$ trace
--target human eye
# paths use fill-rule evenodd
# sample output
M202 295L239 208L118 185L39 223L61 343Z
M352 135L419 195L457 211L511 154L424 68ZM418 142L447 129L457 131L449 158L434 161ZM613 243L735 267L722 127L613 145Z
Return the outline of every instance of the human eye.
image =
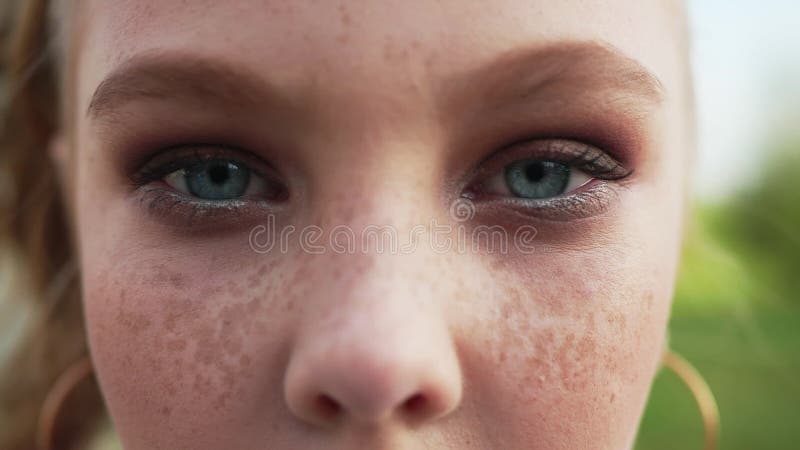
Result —
M167 149L159 152L134 174L132 180L141 197L141 203L158 216L173 219L184 219L191 225L211 225L215 222L241 219L249 214L273 207L285 201L288 195L288 190L274 169L252 153L237 148L207 145L186 145Z
M592 216L603 212L614 198L619 183L614 183L629 176L632 172L602 149L582 142L558 139L527 141L511 145L498 152L481 166L473 182L464 195L477 202L513 208L515 212L528 216L551 220L567 220Z

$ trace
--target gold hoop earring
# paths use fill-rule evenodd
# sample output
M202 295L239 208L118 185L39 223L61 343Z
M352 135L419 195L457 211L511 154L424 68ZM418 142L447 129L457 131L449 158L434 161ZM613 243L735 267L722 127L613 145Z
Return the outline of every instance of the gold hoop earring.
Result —
M718 448L720 423L718 406L712 391L706 381L696 368L684 358L667 347L664 352L662 360L662 365L670 370L681 379L681 380L689 389L694 397L699 409L704 422L705 438L704 450L714 450Z
M63 405L68 398L70 394L81 382L93 373L93 367L89 356L86 356L81 359L71 364L56 380L47 394L41 408L37 427L36 440L37 448L41 450L50 450L54 448L54 436L56 424Z

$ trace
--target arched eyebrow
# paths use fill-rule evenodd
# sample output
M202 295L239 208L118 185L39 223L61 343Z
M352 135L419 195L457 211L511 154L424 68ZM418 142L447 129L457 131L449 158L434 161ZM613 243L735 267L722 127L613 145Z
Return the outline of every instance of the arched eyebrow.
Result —
M454 111L477 104L485 108L502 108L512 104L546 105L555 103L580 100L581 95L614 103L619 107L640 115L661 104L665 97L664 85L658 77L641 63L604 41L591 40L587 41L564 41L511 50L472 70L457 75L445 81L442 88L449 103L447 110Z
M232 109L262 108L267 105L291 108L292 100L286 93L271 85L263 78L241 65L180 52L149 52L134 56L117 67L99 84L91 98L87 111L87 117L96 118L113 112L128 102L139 100L175 101L191 106L202 107L211 105L228 107Z

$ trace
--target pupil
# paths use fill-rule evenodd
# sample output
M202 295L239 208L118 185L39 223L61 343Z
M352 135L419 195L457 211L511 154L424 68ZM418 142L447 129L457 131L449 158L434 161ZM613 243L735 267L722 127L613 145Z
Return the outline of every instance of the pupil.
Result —
M209 176L211 181L215 184L222 184L229 179L229 172L228 168L224 165L216 165L209 168Z
M529 182L538 182L542 180L545 176L543 164L537 162L527 166L525 169L525 176Z

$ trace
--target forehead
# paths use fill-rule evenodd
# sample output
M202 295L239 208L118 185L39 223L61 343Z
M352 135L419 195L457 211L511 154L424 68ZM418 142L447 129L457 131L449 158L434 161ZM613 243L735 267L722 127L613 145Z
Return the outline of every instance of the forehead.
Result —
M476 0L400 1L388 0L372 2L362 0L333 2L313 0L279 1L251 0L212 1L146 0L83 0L80 18L82 56L90 58L96 76L100 77L139 53L170 50L197 53L204 57L240 60L256 71L285 72L294 77L296 71L323 70L328 74L362 75L369 80L387 80L421 73L446 76L469 69L506 52L562 41L598 41L616 48L654 73L669 88L680 80L681 55L677 45L680 19L673 2L625 0L498 0L491 2Z

